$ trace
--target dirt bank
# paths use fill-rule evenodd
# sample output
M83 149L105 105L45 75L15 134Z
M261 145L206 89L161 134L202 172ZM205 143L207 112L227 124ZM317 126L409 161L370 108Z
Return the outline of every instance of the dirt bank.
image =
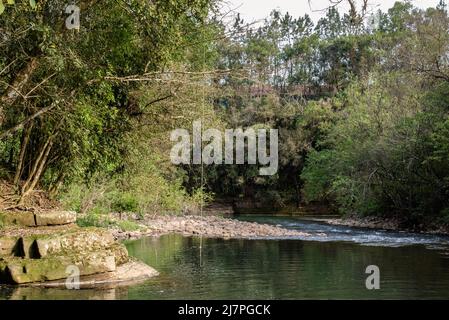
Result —
M135 231L122 231L115 228L113 232L115 239L134 239L146 236L158 236L169 233L177 233L190 236L193 235L199 235L212 238L239 239L264 238L310 236L306 233L287 229L270 225L241 221L215 216L196 216L192 215L186 216L175 216L168 215L164 216L148 217L144 219L135 220L141 226L141 230ZM132 219L128 215L127 219Z

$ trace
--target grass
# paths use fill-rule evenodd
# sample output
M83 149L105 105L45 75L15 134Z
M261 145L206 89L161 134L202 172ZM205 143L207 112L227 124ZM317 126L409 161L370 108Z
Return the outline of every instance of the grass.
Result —
M81 227L89 227L91 226L105 228L112 228L117 227L123 231L136 231L141 229L140 225L132 221L126 220L114 220L106 215L90 213L84 217L82 217L77 219L77 224Z

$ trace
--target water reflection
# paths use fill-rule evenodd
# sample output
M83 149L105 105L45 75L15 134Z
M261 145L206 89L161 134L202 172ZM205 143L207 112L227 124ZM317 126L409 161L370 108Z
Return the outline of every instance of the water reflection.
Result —
M121 287L93 290L94 289L73 290L49 288L26 287L0 286L0 299L23 300L113 300L128 299L128 287Z
M127 244L131 253L153 266L161 272L161 277L129 289L129 297L133 299L256 299L345 298L361 299L368 298L449 298L449 259L439 251L427 249L420 245L401 247L362 246L343 242L323 242L288 240L230 240L186 238L174 234L157 239L138 240ZM379 265L381 272L381 290L371 292L365 288L365 267L371 264Z

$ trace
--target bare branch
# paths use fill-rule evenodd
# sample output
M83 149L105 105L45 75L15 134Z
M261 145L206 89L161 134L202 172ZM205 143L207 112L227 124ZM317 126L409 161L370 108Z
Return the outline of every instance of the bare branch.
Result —
M57 74L55 73L52 74L48 77L46 78L33 88L25 95L24 99L31 97L29 95L33 92L39 87L50 79L55 75Z

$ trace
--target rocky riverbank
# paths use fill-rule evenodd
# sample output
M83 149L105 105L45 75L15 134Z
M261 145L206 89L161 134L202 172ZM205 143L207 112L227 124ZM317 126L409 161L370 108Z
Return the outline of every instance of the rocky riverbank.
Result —
M158 236L170 233L177 233L189 236L202 236L212 238L237 239L272 238L285 237L308 237L308 233L292 230L270 225L250 222L246 222L217 216L199 216L195 215L181 216L163 215L165 216L152 216L144 218L137 218L133 214L120 217L123 219L131 219L139 224L141 230L131 231L123 231L119 229L112 229L113 234L116 239L135 239L146 236Z
M335 219L326 219L322 221L332 225L346 226L353 227L373 229L380 229L392 231L401 231L417 233L436 234L449 235L449 225L447 224L436 223L431 221L412 224L408 221L398 217L390 218L371 216L373 217L364 217L351 216Z

